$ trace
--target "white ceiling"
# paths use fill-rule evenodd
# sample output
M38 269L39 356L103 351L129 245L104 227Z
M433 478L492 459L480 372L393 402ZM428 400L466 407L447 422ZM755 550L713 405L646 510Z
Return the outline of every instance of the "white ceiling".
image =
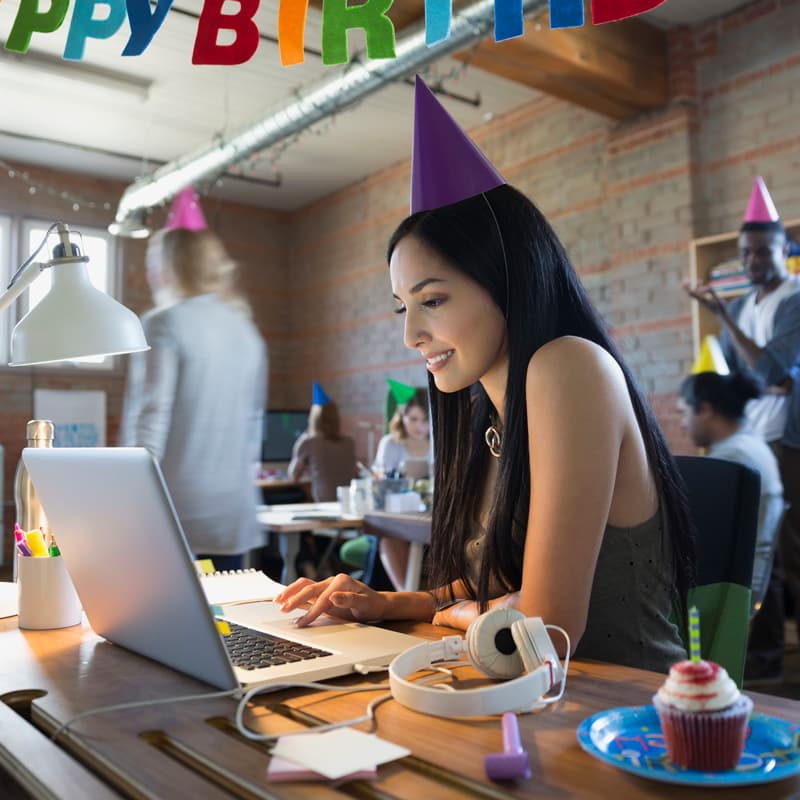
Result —
M298 87L310 85L331 74L318 57L307 53L304 65L281 67L276 43L262 39L255 55L246 64L224 67L192 66L191 56L202 0L176 0L165 22L142 57L123 58L120 54L129 37L127 23L110 40L89 40L82 62L61 62L70 16L57 33L33 35L30 54L0 58L0 84L3 88L0 118L0 159L8 163L25 162L129 181L224 134L235 132L287 100ZM235 168L250 181L227 177L209 190L214 196L275 209L295 209L410 155L413 89L401 81L390 85L352 108L302 134L296 141L260 154ZM533 90L473 68L461 71L457 62L446 59L431 66L433 77L458 73L444 84L450 92L482 100L479 106L444 98L443 102L462 125L469 128L537 97ZM661 26L695 22L742 5L741 0L669 0L646 16ZM262 0L255 18L262 36L275 36L278 0ZM6 40L19 7L19 0L0 2L0 40ZM318 52L320 44L320 15L309 8L305 47ZM138 82L132 88L106 78L109 71ZM53 59L57 69L40 69L35 53ZM273 180L277 169L282 183L277 188L264 182ZM86 68L103 72L102 78L86 77Z

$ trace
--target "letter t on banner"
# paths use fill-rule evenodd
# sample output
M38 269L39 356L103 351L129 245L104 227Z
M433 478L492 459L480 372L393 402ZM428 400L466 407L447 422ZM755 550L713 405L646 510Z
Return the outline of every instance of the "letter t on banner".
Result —
M584 24L584 4L583 0L550 0L549 4L550 12L550 28L554 30L559 29L582 27Z
M344 63L348 60L347 43L347 30L354 28L361 28L365 30L367 55L370 59L395 58L395 31L393 23L386 15L386 11L391 7L393 0L367 0L360 6L347 6L347 0L323 0L322 27L322 58L324 66Z

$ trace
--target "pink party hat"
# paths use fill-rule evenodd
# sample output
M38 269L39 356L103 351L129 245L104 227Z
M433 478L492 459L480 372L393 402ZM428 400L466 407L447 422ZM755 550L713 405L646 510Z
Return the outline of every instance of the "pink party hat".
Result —
M174 198L165 225L165 229L169 230L182 228L195 231L207 228L207 224L196 193L193 187L189 186L179 192Z
M744 219L744 223L774 223L780 221L780 217L765 183L761 176L757 176L754 183Z
M491 163L461 129L458 124L439 102L421 78L417 75L415 91L415 110L412 164L411 213L443 207L477 195L506 183Z

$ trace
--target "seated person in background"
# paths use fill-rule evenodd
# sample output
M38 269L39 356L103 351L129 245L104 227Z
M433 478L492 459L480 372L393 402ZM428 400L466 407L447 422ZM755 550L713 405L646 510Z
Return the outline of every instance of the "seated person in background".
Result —
M356 464L355 445L352 438L341 434L338 407L327 395L321 385L315 381L313 387L313 403L310 411L307 431L300 435L293 446L292 458L287 471L291 481L298 481L307 473L311 483L312 498L314 502L336 501L336 487L342 485L349 485L351 479L356 476ZM313 537L305 536L298 560L303 574L314 573Z
M511 607L566 630L576 656L664 672L687 654L678 628L669 618L676 606L678 619L685 619L687 594L693 582L694 546L679 473L652 413L550 225L530 200L506 184L418 78L412 177L412 213L391 236L387 253L393 295L404 324L404 344L424 359L431 378L435 484L429 562L430 592L378 592L344 574L315 583L301 578L275 597L285 612L312 603L297 625L310 625L322 612L357 620L412 619L465 629L479 614L493 608Z
M372 467L373 471L383 477L404 477L404 468L407 461L427 461L430 453L430 427L428 415L428 395L425 389L417 389L411 399L398 406L389 424L389 433L380 439Z
M428 395L426 389L415 389L391 381L392 392L397 399L396 387L414 392L407 401L398 405L389 423L389 432L380 440L372 467L373 474L377 479L407 477L415 479L427 476L428 468L423 468L424 474L420 474L420 467L427 466L430 453L428 406ZM378 543L381 562L394 588L398 589L404 585L410 546L405 542L390 538L381 538ZM345 543L340 552L340 557L345 563L358 567L365 567L370 549L373 545L371 536L362 536Z
M722 375L715 372L702 372L686 378L680 388L679 408L682 414L682 425L696 446L708 448L708 456L744 464L757 471L761 477L761 495L759 507L759 520L752 580L752 614L760 608L768 586L777 540L777 529L784 513L784 498L777 460L773 452L763 439L748 430L744 420L745 406L748 401L759 397L761 393L756 383L742 374Z

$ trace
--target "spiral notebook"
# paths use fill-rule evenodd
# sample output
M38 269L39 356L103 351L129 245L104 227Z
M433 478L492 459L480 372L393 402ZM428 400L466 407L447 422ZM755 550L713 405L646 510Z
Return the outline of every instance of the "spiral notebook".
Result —
M269 578L263 571L255 569L245 569L233 571L220 571L204 574L200 573L201 584L206 596L209 605L223 605L248 602L272 600L285 586Z

